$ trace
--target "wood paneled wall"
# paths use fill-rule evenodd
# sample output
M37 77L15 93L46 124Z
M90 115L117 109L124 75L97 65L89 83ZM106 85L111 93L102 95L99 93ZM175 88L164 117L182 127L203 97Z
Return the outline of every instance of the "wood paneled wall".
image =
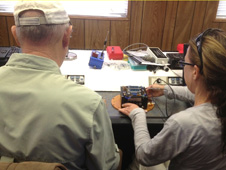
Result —
M217 22L215 19L218 5L218 1L130 1L128 19L122 20L97 19L71 18L74 30L70 44L70 49L102 49L105 38L108 30L110 31L107 45L121 46L122 49L134 43L144 43L151 47L158 47L165 51L176 51L177 44L188 42L190 38L209 27L220 28L226 30L226 22ZM10 28L14 24L14 20L12 16L0 16L0 46L11 46L16 45L11 33Z

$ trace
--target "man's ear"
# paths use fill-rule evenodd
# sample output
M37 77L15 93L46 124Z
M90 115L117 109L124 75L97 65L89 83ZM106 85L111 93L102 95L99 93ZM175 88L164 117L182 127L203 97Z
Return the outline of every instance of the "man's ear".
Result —
M62 43L64 48L68 47L69 45L71 35L72 31L72 26L70 25L69 27L65 32L63 36L63 39Z
M11 31L14 38L18 46L20 46L20 45L16 32L16 26L14 25L11 27Z

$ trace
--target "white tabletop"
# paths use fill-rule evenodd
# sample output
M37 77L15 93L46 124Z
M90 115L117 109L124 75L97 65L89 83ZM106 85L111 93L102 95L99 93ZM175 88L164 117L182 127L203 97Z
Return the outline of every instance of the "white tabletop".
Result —
M134 70L130 69L126 69L122 67L118 69L117 65L118 66L123 66L127 64L127 61L117 60L111 60L110 61L105 51L104 63L101 69L93 69L88 65L92 50L69 50L77 54L77 59L69 61L64 61L60 69L63 75L85 75L85 86L95 91L120 91L120 86L126 86L131 85L148 87L150 83L149 81L149 77L173 77L182 76L182 70L170 70L167 72L163 70L157 70L156 73L147 70L143 71Z

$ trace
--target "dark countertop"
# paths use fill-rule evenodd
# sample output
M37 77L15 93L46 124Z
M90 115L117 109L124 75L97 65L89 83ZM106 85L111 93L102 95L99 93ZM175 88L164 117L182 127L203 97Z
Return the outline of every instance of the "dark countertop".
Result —
M147 113L147 123L150 124L163 124L167 118L167 116L185 109L190 106L189 104L182 101L171 99L166 99L165 95L160 97L156 97L152 100L155 102L155 105L153 109ZM112 106L111 102L112 98L120 94L120 92L114 91L97 91L97 93L101 95L106 101L107 109L111 119L113 125L114 124L130 124L130 119L126 116L122 114ZM167 114L166 112L167 109Z

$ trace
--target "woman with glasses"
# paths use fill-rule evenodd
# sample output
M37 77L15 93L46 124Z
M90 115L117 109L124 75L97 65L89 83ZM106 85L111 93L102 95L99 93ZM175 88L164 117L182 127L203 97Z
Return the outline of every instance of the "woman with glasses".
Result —
M154 84L147 88L149 96L158 96L165 95L170 98L176 98L181 100L194 102L194 106L173 115L166 121L162 130L155 137L151 139L146 125L146 116L144 111L136 105L130 103L124 104L120 111L131 118L134 130L135 149L137 161L141 164L140 169L153 169L153 167L146 167L163 163L170 160L169 170L226 170L226 34L223 30L217 29L208 29L195 38L189 41L189 46L183 63L184 69L184 77L187 87L181 87L171 86L172 90L168 85L162 86L163 85Z

